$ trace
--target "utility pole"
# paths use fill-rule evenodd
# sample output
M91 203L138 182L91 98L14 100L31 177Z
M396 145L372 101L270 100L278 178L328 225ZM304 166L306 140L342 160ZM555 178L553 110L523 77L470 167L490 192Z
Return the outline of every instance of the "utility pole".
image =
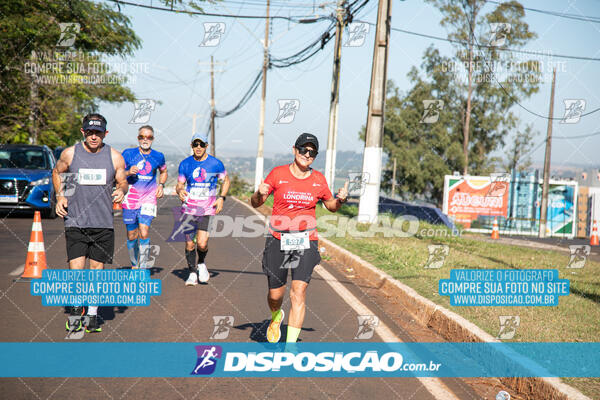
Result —
M376 222L378 213L379 197L381 178L382 150L386 91L387 63L391 22L391 14L392 0L379 0L372 69L370 92L368 106L368 114L366 127L365 146L363 157L363 180L367 180L365 190L361 192L358 217L359 222Z
M477 15L476 5L474 2L471 9L471 23L469 35L468 49L468 62L469 66L468 75L468 87L466 111L463 123L463 154L464 160L463 175L467 176L468 172L469 155L468 152L469 136L470 122L471 116L473 84L472 85L473 75L473 46L476 14Z
M345 21L345 0L338 0L336 14L336 36L334 54L330 107L326 156L325 177L330 190L334 191L335 168L336 162L336 146L338 126L339 90L339 83L341 63L341 49L342 37Z
M211 99L210 103L211 111L211 116L210 114L211 121L210 125L211 127L210 140L211 156L216 157L215 131L215 108L214 85L214 60L212 55L211 57L211 69L210 73L211 81Z
M393 162L392 181L392 196L393 198L395 194L396 180L396 172L397 160L394 156Z
M262 76L262 93L260 110L259 129L258 144L256 162L255 179L254 190L256 191L263 178L264 160L264 136L265 114L266 95L267 73L269 62L269 25L270 21L269 16L270 4L270 0L267 0L266 9L265 34L264 47L264 54Z
M192 134L193 136L196 132L196 122L198 114L194 113L192 114L193 122Z
M197 117L201 114L193 113L192 116L193 122L192 133L192 137L196 132L196 125ZM193 150L190 146L190 155L193 155Z
M551 154L552 132L553 119L554 99L555 90L556 68L553 69L553 78L551 90L551 96L549 110L549 115L547 129L547 137L544 164L544 166L541 208L540 213L539 235L540 239L546 237L547 215L549 181L550 175Z

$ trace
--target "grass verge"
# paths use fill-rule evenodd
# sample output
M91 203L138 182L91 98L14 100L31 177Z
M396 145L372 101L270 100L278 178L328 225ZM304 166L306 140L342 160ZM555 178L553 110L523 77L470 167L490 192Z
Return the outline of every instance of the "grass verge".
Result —
M567 268L570 258L569 253L488 242L470 238L456 236L446 227L419 222L417 234L406 237L385 237L383 233L378 233L371 237L356 237L345 232L329 235L328 239L343 247L416 290L419 294L471 321L491 335L497 337L500 331L500 316L520 316L520 323L511 342L595 342L600 340L600 263L588 260L582 269ZM560 279L570 279L570 295L559 297L559 305L554 307L494 307L450 306L449 297L438 295L438 281L449 278L451 269L558 269ZM600 398L600 378L562 378L566 382L592 398ZM428 244L448 244L449 252L442 267L437 269L425 268L429 257ZM345 205L336 214L343 218L351 218L357 215L357 207ZM317 218L332 214L319 204L316 209ZM371 226L367 224L357 224L358 231L367 231ZM272 196L264 204L272 208ZM340 221L328 220L327 224L337 225ZM395 222L394 217L388 214L391 224ZM320 221L319 228L327 228Z

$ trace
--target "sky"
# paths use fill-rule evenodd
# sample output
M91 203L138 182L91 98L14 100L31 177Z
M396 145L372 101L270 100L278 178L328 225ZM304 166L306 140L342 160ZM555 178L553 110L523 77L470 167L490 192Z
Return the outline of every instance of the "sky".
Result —
M196 131L206 130L208 126L210 89L210 56L215 58L215 96L217 110L225 111L236 105L262 67L265 22L261 19L254 20L234 18L195 16L121 5L121 11L130 17L133 28L143 43L131 58L109 60L116 66L131 73L133 80L129 85L137 98L154 100L156 104L147 121L156 131L155 149L189 155L188 145L193 129L193 113L198 115ZM303 132L314 133L319 139L323 157L327 142L334 39L323 50L305 63L282 69L270 69L267 75L265 134L265 156L289 152L297 136ZM528 111L516 106L512 110L521 118L521 127L531 123L537 133L532 160L539 163L544 159L544 142L547 129L552 68L557 67L555 118L565 116L565 100L581 99L585 101L585 112L600 108L600 61L540 57L544 77L539 92L520 102ZM363 45L343 46L340 82L339 122L337 150L363 152L364 145L357 134L366 122L375 26L371 26ZM525 21L538 36L524 48L536 52L600 58L600 23L586 22L526 11ZM600 131L600 111L572 123L553 122L552 165L577 164L598 168L597 154L600 147L600 135L581 138L572 138ZM244 108L226 118L216 119L216 156L255 156L258 141L260 98L260 87ZM411 88L407 75L412 66L420 66L425 49L433 43L445 56L454 53L451 43L392 31L389 51L388 76L403 92ZM392 27L446 38L447 32L439 23L441 15L432 5L421 0L394 0L392 7ZM320 36L328 26L328 21L311 24L297 24L274 19L271 28L271 53L273 57L284 57L292 54ZM109 119L107 143L136 145L137 128L142 124L132 122L136 106L132 103L102 104L99 111ZM525 7L600 18L600 0L551 1L526 0L522 2ZM329 15L334 9L334 2L324 3L305 0L272 0L271 15L300 16ZM258 0L226 0L216 5L208 5L204 11L235 15L264 15L266 2ZM205 23L224 23L224 33L215 47L204 46ZM276 123L281 100L298 100L298 110L290 123ZM376 23L377 0L371 0L354 19ZM160 5L157 0L131 0L138 3ZM484 7L484 14L496 6L490 3ZM516 131L505 141L510 144ZM347 30L343 35L343 42L349 37ZM504 155L502 149L494 155Z

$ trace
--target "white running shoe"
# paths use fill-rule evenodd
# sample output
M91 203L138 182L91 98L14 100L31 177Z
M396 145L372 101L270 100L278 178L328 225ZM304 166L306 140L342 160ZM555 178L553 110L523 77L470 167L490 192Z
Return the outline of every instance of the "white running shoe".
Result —
M199 282L203 283L207 283L210 277L206 264L202 263L198 265L198 278Z
M194 272L190 272L189 276L185 283L186 286L193 286L198 284L198 277L196 273Z

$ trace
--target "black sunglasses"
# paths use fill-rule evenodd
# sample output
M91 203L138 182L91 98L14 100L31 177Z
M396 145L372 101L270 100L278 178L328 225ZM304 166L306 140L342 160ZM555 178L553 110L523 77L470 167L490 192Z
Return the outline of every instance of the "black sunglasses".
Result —
M95 135L99 137L103 137L105 134L106 133L101 131L95 130L85 130L84 133L85 136L91 136L95 134Z
M318 152L317 150L311 149L305 146L296 146L296 148L298 151L300 155L305 155L308 151L308 153L311 158L315 158L317 156Z
M194 147L194 148L199 146L203 148L206 148L208 145L208 143L203 142L199 140L197 140L192 143L192 147Z

